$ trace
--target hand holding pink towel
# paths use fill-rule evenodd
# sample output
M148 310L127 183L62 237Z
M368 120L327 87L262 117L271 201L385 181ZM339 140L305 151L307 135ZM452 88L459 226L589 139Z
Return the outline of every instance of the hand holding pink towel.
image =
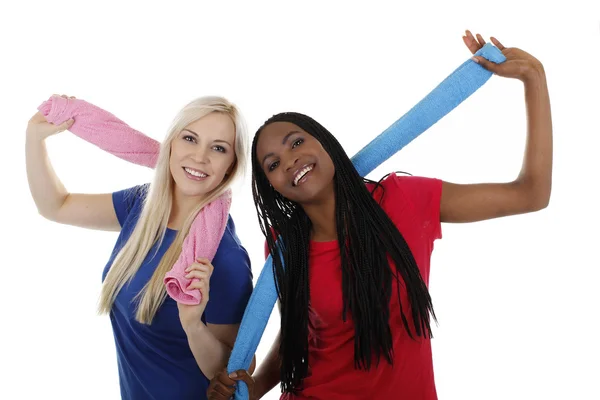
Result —
M72 118L74 122L70 130L75 135L120 158L133 163L151 168L155 167L160 149L160 143L129 126L112 114L83 100L64 98L60 96L53 96L37 108L46 118L48 122L58 125Z
M198 304L201 298L199 289L187 290L192 280L185 278L185 269L194 263L200 257L206 258L212 261L215 255L227 224L231 202L231 192L227 191L222 195L204 207L195 219L188 235L184 241L181 255L171 270L166 275L164 280L168 294L179 302L185 304ZM195 277L192 281L199 281Z
M130 162L152 168L155 168L161 144L129 126L109 112L80 99L69 99L58 96L52 96L37 108L52 124L60 124L72 118L74 122L69 130L79 137L116 156ZM185 269L199 258L206 258L213 261L226 227L231 203L231 191L227 190L221 196L205 206L197 215L183 244L181 254L173 267L164 277L167 293L178 302L190 305L200 304L201 296L199 289L187 290L191 280L185 278Z

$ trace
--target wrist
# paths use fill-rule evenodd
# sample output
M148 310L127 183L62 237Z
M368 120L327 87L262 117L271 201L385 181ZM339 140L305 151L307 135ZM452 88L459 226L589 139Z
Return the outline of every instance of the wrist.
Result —
M266 394L278 384L278 380L274 381L273 376L270 376L270 374L265 374L264 371L259 371L252 375L254 382L254 388L253 393L255 399L259 399L266 395Z
M26 132L26 141L30 143L40 143L44 142L47 136L43 136L37 132L33 132L28 130Z
M200 335L204 333L204 331L208 329L205 324L200 321L192 321L194 322L186 323L184 326L182 323L182 327L184 331L188 337L193 336Z
M538 62L536 62L528 69L521 79L524 84L537 83L545 79L545 72L544 68L542 64Z

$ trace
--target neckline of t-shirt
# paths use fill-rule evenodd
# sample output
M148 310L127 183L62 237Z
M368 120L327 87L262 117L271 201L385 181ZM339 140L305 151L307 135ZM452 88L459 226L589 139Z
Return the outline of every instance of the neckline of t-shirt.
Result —
M311 240L310 243L310 249L313 250L318 251L329 250L334 249L338 247L338 243L337 240L329 241L315 241Z

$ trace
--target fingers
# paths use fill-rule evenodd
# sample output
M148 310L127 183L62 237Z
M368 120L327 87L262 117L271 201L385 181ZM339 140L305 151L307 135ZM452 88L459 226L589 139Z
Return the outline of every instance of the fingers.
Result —
M212 269L213 267L209 259L205 258L198 258L196 261L197 263L208 266L209 267Z
M47 122L46 118L45 117L42 113L38 111L30 118L29 122L32 123L36 123Z
M230 375L227 374L227 370L226 369L222 371L215 377L219 380L217 381L228 387L234 387L236 383L235 380L231 379Z
M57 126L57 133L62 132L69 129L73 125L74 121L73 119L69 119L69 120Z
M500 43L495 37L491 37L490 39L493 44L500 50L502 51L505 50L505 46Z
M187 268L185 270L186 273L193 271L200 271L208 273L208 276L210 276L215 268L213 266L208 259L200 258L198 260Z
M187 290L192 290L197 289L204 293L208 289L209 285L207 279L200 279L198 280L192 280L192 282L188 285Z
M491 72L496 73L497 69L497 64L491 62L484 58L480 56L475 56L471 59L481 65L483 67Z
M210 277L209 273L207 271L197 270L191 270L187 275L186 273L185 278L189 279L193 279L195 278L200 280L203 279L207 279L207 281Z
M216 375L211 381L207 390L207 399L221 400L230 399L235 392L235 381L229 378L225 369Z
M211 266L199 263L193 263L193 264L186 268L185 270L186 272L193 271L201 271L205 272L210 273L212 269Z
M463 40L468 49L470 50L472 54L476 53L480 48L480 45L469 30L465 30L465 36L463 36Z
M71 99L73 100L77 98L74 96L68 96L64 94L61 95L57 94L53 94L52 97L60 97L68 100Z
M254 382L253 378L249 375L247 371L243 370L238 370L229 375L231 378L237 381L241 380L245 382L251 392L255 382Z
M234 389L224 394L217 390L217 387L214 387L207 390L207 399L210 400L227 400L231 399L235 392L235 390ZM220 387L219 390L221 390Z
M230 387L226 386L220 382L218 382L213 386L213 390L219 394L223 399L229 399L235 392L235 387Z
M478 42L481 48L482 47L486 44L486 42L480 34L477 34L476 37Z

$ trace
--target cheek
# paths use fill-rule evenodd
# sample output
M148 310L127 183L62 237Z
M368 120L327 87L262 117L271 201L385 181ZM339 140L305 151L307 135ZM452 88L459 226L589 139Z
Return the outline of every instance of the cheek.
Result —
M271 185L276 191L285 196L285 193L287 189L287 179L283 174L278 172L278 170L267 175L267 179Z
M218 171L214 171L219 175L224 177L230 170L235 160L234 156L233 156L227 154L225 155L219 154L213 164L215 166Z
M321 159L324 160L325 160L325 169L328 175L329 175L333 176L335 171L335 167L331 158L328 153L324 152Z
M182 145L180 142L176 141L175 140L171 146L170 153L170 162L171 164L181 159L181 156L183 152Z

